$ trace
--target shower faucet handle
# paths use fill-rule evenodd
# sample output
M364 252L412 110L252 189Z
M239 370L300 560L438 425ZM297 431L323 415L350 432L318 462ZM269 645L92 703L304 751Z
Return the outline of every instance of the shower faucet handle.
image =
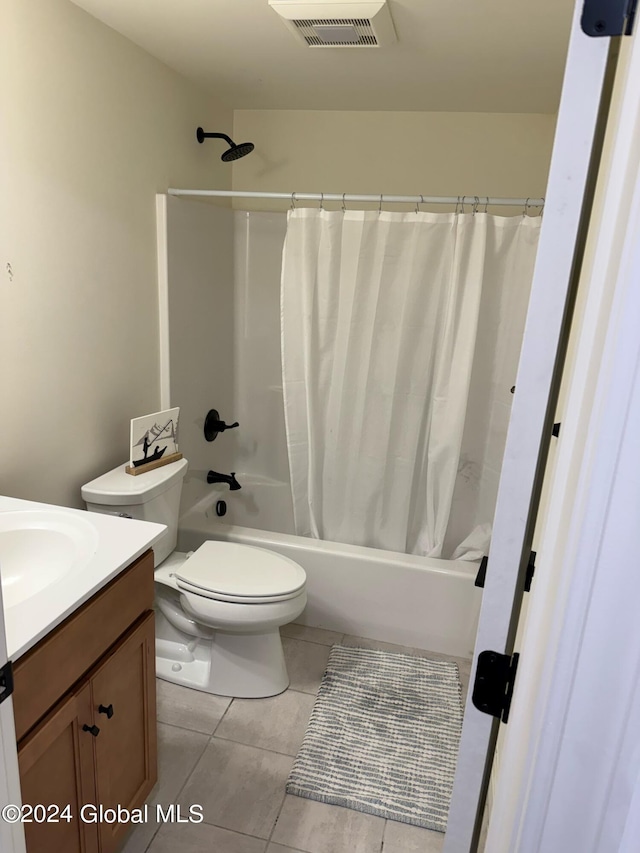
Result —
M206 440L210 442L214 440L220 432L230 429L238 427L240 423L236 422L231 424L227 424L220 419L219 411L211 409L206 416L204 426L204 435Z

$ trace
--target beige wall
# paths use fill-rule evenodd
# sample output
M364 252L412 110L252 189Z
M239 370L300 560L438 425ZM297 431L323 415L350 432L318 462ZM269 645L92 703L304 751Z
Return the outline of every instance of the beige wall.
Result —
M239 110L234 113L234 140L255 142L256 152L234 165L233 186L236 190L369 193L535 197L544 195L555 126L555 116L539 114L297 111ZM278 209L278 203L248 202L243 199L235 204L241 208Z
M7 0L3 3L0 48L1 175L0 382L2 450L0 456L0 492L7 495L80 506L80 484L127 458L129 418L155 410L159 404L155 206L154 194L171 186L229 186L230 172L210 146L195 143L195 128L200 124L229 132L232 118L186 81L122 37L65 0ZM13 269L13 282L5 271L8 262Z

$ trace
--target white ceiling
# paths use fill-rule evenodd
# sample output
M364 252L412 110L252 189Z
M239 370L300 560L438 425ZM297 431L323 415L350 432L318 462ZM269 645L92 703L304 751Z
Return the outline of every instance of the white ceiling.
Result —
M557 110L571 17L574 0L389 0L398 40L389 47L312 49L298 42L265 0L73 0L76 4L182 74L209 90L220 102L233 109L392 110L511 112L553 112Z

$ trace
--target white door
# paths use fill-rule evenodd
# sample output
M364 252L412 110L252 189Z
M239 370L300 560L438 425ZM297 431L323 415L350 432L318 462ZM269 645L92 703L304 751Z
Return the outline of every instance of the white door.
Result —
M25 853L26 849L23 830L21 824L13 824L4 819L1 810L8 805L21 805L21 800L12 698L10 696L0 703L0 852L5 853ZM5 635L4 613L2 602L2 590L0 585L0 667L7 663L7 651Z
M510 724L504 728L486 849L492 853L534 853L545 850L578 850L584 853L640 850L639 767L637 733L640 729L637 678L640 638L637 603L640 599L640 576L633 556L637 548L637 521L640 516L639 366L640 266L640 42L637 32L624 40L597 201L596 221L590 230L587 262L581 280L581 321L573 342L573 368L567 382L556 462L539 538L540 566L528 612Z
M566 307L577 259L579 263L585 226L583 204L588 209L594 171L591 151L599 151L602 124L601 99L608 85L615 47L609 37L593 38L582 32L581 19L584 0L576 2L549 178L544 215L500 483L484 592L455 780L443 853L465 853L476 850L499 723L498 719L475 708L472 698L479 653L487 650L511 656L524 588L524 577L530 551L538 497L550 438L557 390L567 332Z

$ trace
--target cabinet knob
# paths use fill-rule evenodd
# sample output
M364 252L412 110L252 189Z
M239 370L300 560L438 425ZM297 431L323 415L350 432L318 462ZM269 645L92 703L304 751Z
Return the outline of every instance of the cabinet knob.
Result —
M89 727L86 723L84 726L83 724L83 731L89 732L92 736L97 737L100 732L100 730L96 725L90 726Z
M105 714L109 720L113 717L114 713L112 703L107 706L100 704L98 710L99 714Z

